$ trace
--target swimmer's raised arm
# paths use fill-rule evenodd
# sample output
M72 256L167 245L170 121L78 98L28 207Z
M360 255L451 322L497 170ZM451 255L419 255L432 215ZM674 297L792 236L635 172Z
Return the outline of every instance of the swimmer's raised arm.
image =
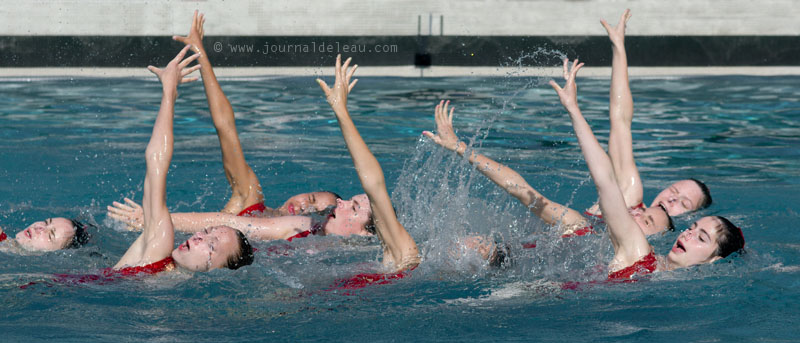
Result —
M419 254L418 249L413 239L398 220L386 188L384 175L380 165L363 140L351 119L346 106L348 95L358 80L349 82L358 65L349 70L350 58L342 65L341 56L337 56L335 70L335 82L332 89L324 81L317 79L318 83L324 92L328 102L336 114L345 142L350 153L363 188L369 199L373 215L377 234L384 245L384 265L392 265L398 270L404 270L416 266L419 262Z
M242 231L249 239L266 240L273 240L286 239L311 228L311 218L304 216L256 217L245 217L219 212L190 212L188 213L170 213L174 230L189 233L199 232L209 227L226 226ZM143 216L142 207L130 199L125 198L125 204L114 202L114 206L108 206L108 215L113 218L126 224L130 230L142 230Z
M563 228L565 233L587 226L585 218L577 211L549 200L528 184L522 176L512 169L472 150L469 155L469 162L474 165L480 172L517 199L545 222L550 225L558 225ZM457 153L462 156L466 153L467 147L466 143L459 141L453 129L452 121L454 108L448 112L449 101L441 101L435 108L436 134L425 130L423 134L441 146Z
M137 266L154 262L170 256L174 242L174 234L172 222L166 204L166 178L173 151L173 127L174 105L177 98L177 85L183 83L197 81L197 77L189 78L185 77L201 67L197 65L187 68L190 63L198 58L197 53L183 60L183 58L191 46L187 45L163 70L149 65L150 71L157 75L162 84L163 91L161 104L145 154L146 164L146 174L144 184L143 207L143 232L126 252L114 268L119 268L125 266Z
M204 49L202 42L204 34L203 26L205 21L204 15L195 10L189 35L184 37L178 36L173 36L174 40L187 44L191 44L199 55L198 63L202 66L201 73L211 116L217 132L222 152L223 168L232 190L232 196L222 211L235 214L250 206L264 201L262 191L259 180L245 160L235 123L234 111L217 80L207 53Z
M638 224L632 218L629 213L615 175L613 166L609 157L596 138L581 112L577 103L577 89L575 81L577 71L584 65L575 60L572 65L572 70L568 69L568 60L565 59L563 69L564 77L567 81L563 89L556 82L551 80L550 84L558 93L561 103L568 111L585 160L598 192L600 203L615 252L612 270L621 268L631 265L651 252L651 248Z
M624 40L627 20L631 17L630 10L626 10L621 16L617 25L613 28L604 20L600 20L609 35L612 46L612 69L609 112L610 128L608 147L608 152L614 168L618 183L625 198L628 208L638 206L643 200L643 189L639 172L634 160L631 131L632 119L634 112L633 101L629 83L627 67L628 67Z

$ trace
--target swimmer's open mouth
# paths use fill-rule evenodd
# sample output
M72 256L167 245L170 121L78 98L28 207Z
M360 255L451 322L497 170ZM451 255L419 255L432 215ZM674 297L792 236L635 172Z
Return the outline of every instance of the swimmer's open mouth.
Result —
M676 249L678 249L683 252L685 252L686 251L684 246L679 239L676 243Z
M31 234L30 229L26 229L28 230L25 230L25 234L28 238L32 238Z
M336 208L334 208L330 213L328 216L329 220L330 218L334 218L336 217L335 212L336 212Z
M182 246L188 251L190 250L189 240L187 240L187 242L186 240Z

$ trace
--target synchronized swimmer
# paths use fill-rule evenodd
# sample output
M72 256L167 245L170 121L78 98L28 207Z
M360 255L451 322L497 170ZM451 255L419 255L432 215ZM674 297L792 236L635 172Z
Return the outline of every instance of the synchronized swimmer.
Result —
M387 190L383 170L354 125L347 106L348 96L359 80L353 78L358 65L351 66L351 59L336 57L333 85L316 79L335 116L364 192L347 200L328 190L294 195L276 208L266 207L260 180L245 159L235 122L233 107L220 86L202 43L204 16L195 11L189 35L172 37L186 46L163 68L147 67L162 83L162 101L145 154L146 172L141 205L127 198L108 207L108 216L142 232L116 264L104 272L108 276L129 276L143 273L153 274L180 269L192 272L201 272L221 268L237 269L253 263L256 255L249 241L291 240L312 235L376 235L383 248L381 272L345 282L352 286L404 275L422 262L417 244L399 220ZM448 101L441 101L435 108L436 133L427 131L422 134L443 147L463 156L488 178L526 206L545 223L557 228L563 238L596 233L594 225L604 223L614 250L614 257L608 264L608 279L627 280L640 275L714 262L744 248L744 236L741 230L727 219L719 216L703 217L679 234L667 256L656 256L646 236L674 229L671 217L705 208L711 204L711 196L705 184L695 179L680 180L665 189L646 207L643 203L643 185L634 158L632 137L633 101L628 79L626 50L624 46L625 28L631 12L626 10L615 27L601 20L611 42L613 55L609 110L610 133L607 153L601 146L582 114L577 99L576 77L583 64L565 59L563 67L564 86L550 82L568 113L598 195L598 202L583 213L552 201L541 194L512 169L472 150L456 136L453 126L454 110ZM199 69L211 115L220 143L224 171L231 188L231 196L224 208L217 212L169 213L166 199L166 179L173 152L173 117L178 85L200 79L189 75ZM54 218L29 226L10 240L0 228L0 243L26 251L50 251L80 246L88 241L87 225L75 220ZM512 242L494 243L486 237L469 237L460 241L466 248L476 250L494 266L505 265ZM193 234L175 248L175 230ZM190 48L195 53L186 58Z

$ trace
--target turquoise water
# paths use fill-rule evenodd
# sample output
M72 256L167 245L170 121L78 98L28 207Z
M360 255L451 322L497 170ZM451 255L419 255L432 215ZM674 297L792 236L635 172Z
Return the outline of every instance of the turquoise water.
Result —
M655 275L637 283L561 290L560 282L600 280L611 253L607 236L561 240L517 203L455 156L420 138L421 131L433 129L432 108L440 98L452 99L456 107L455 125L461 139L474 141L481 152L516 169L536 188L553 199L580 209L590 206L596 196L567 117L546 81L533 78L362 78L348 102L355 122L382 166L400 218L422 249L423 263L404 280L354 291L328 291L336 279L375 269L381 251L376 240L317 237L290 242L259 243L255 264L238 271L221 270L189 276L174 274L102 285L48 285L52 273L90 273L113 265L136 237L105 218L105 206L125 196L141 199L145 150L160 99L160 86L152 80L122 79L0 80L0 224L12 235L34 221L53 216L82 216L100 225L87 248L30 256L0 254L0 326L4 341L294 341L298 340L369 341L419 340L478 341L796 341L800 290L800 237L796 229L800 191L800 91L797 77L708 77L632 80L636 106L634 148L645 185L645 203L673 180L694 176L710 186L715 204L697 214L676 218L676 226L685 227L700 216L721 214L741 224L746 234L748 254L712 265ZM312 78L224 79L223 86L234 107L246 158L261 179L268 205L278 205L290 195L313 190L333 190L346 197L362 192L334 117ZM175 152L168 180L168 201L171 211L216 211L230 195L201 84L182 86L175 119ZM513 249L516 264L504 272L491 269L475 256L458 250L457 239L472 233L490 235L505 242L537 241L537 249ZM607 136L607 79L580 79L580 104L598 136ZM656 251L665 254L678 232L651 239Z

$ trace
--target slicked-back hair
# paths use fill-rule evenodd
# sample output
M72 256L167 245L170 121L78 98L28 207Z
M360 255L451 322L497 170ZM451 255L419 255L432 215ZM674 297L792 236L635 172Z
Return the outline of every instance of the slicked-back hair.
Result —
M711 205L712 203L712 198L709 189L706 184L696 179L692 178L688 179L694 181L701 190L701 191L703 195L704 196L702 201L697 209L698 210L703 209Z
M719 223L717 240L717 248L714 255L724 258L735 252L740 252L744 250L745 242L742 230L731 222L726 218L719 216L715 216Z
M253 263L254 259L254 255L253 248L249 241L243 233L237 229L233 229L237 235L239 245L239 249L237 253L233 254L228 258L227 262L226 267L233 270L239 269L241 267L249 265Z
M75 230L72 240L67 244L66 248L71 249L76 249L81 247L86 244L89 240L91 236L88 232L87 228L95 228L94 225L82 222L76 219L70 219L71 222Z

